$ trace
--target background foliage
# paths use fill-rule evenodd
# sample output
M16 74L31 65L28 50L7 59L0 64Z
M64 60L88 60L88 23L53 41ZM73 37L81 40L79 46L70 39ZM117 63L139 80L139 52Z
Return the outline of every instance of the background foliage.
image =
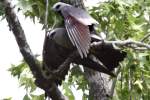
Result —
M130 38L139 41L141 41L145 35L150 34L150 0L107 0L106 2L102 2L98 4L91 8L87 8L89 12L100 24L97 29L98 32L102 32L106 33L109 40L119 40L117 39L125 40ZM118 100L150 100L150 51L140 51L127 48L123 48L128 54L126 59L120 64L121 68L117 79L114 97L111 99ZM18 77L19 83L20 81L20 86L23 86L27 92L25 95L23 100L44 100L44 94L38 95L34 95L34 91L38 88L34 84L34 79L29 70L26 64L22 61L19 65L12 65L12 68L9 70L14 77ZM64 92L69 98L69 100L74 100L74 96L72 92L72 88L70 87L75 87L76 89L80 89L84 92L83 99L84 100L88 99L88 84L84 77L83 70L79 67L73 67L69 73L66 80L63 83L63 88ZM18 4L16 6L18 11L22 11L25 16L29 17L35 21L35 18L38 18L39 22L44 25L45 11L45 4L44 0L18 0ZM49 9L48 22L49 27L56 26L60 26L61 18L53 12L50 9L57 0L48 0L50 1L49 5ZM3 16L3 9L0 3L0 15ZM150 43L150 38L142 41L146 43Z

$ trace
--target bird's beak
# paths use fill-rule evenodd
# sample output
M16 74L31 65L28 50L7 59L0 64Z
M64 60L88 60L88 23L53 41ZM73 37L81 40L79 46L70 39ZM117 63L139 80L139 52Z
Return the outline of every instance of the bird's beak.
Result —
M51 10L56 11L55 5L54 4L51 8Z

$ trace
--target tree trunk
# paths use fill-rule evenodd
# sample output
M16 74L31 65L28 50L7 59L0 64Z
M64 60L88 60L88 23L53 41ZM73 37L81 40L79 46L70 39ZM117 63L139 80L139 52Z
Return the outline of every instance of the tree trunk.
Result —
M88 81L90 89L89 92L89 100L108 100L109 96L110 89L109 86L110 86L108 80L108 75L105 75L99 72L91 70L87 68L84 68L85 72L85 76Z
M89 100L107 100L109 99L110 89L111 84L109 83L112 83L108 81L109 76L96 71L94 71L85 67L84 66L85 76L88 81L90 89L89 90ZM85 7L83 1L84 0L70 0L70 3L75 6L78 7L85 9Z

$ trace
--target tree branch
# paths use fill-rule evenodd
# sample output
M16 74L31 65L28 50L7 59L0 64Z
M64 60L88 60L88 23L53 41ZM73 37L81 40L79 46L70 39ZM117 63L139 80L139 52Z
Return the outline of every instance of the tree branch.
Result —
M113 45L115 47L125 47L123 48L127 47L125 48L131 48L136 50L140 49L138 50L143 50L141 49L146 50L150 50L150 45L142 42L136 41L130 39L128 40L120 41L122 40L114 41L108 41L106 40L98 42L95 42L91 44L91 47L93 47L97 48L101 46L103 42L104 45Z
M113 79L112 81L112 85L110 91L110 96L112 99L114 92L117 80L117 77ZM121 66L119 66L116 71L116 76L118 76L119 72L120 74Z
M107 86L107 82L104 80L107 80L103 77L102 77L100 72L94 71L85 67L84 66L85 76L88 81L90 89L89 92L89 96L90 98L88 99L97 100L108 100L108 92L109 90ZM73 5L77 7L79 7L83 9L85 9L85 7L83 1L84 0L70 0ZM101 42L100 45L104 45L103 44L103 42ZM89 49L91 49L95 46L93 45L94 46ZM92 52L92 50L89 51ZM103 46L99 46L101 47ZM92 47L92 44L91 45Z
M33 54L26 40L25 33L24 35L24 30L22 28L18 18L13 9L13 7L10 2L9 0L1 0L0 2L2 3L5 9L5 13L7 22L8 22L9 26L13 33L16 39L16 41L19 47L21 53L24 58L24 59L29 66L31 71L34 76L36 80L35 81L36 85L44 90L45 90L46 94L54 100L66 100L65 96L61 93L56 85L53 81L49 80L48 80L43 76L41 71L41 67L38 61Z
M114 41L103 40L99 42L93 42L91 45L91 47L90 52L92 53L94 48L101 48L102 46L103 44L103 46L110 45L114 45L114 49L116 47L126 48L124 47L128 48L132 48L132 49L141 51L142 50L150 50L150 45L148 45L148 44L137 41L132 40L128 40L120 41L122 40ZM60 65L57 70L52 72L52 74L55 74L58 79L60 77L58 76L63 74L63 70L66 69L68 69L66 65L72 62L74 58L77 58L75 57L80 55L76 52L72 52L74 53L70 54L70 56L68 56L68 57L65 61L65 62Z
M7 0L1 0L1 1L5 8L5 13L7 21L11 30L12 30L18 44L20 51L22 54L25 60L29 66L33 74L36 79L36 85L45 90L46 94L54 100L64 100L66 99L64 95L60 92L55 83L50 79L45 78L42 74L41 69L41 67L38 61L34 56L26 40L26 38L24 32L16 15L14 11L13 12L13 7L12 7L10 2ZM106 45L112 45L120 47L127 47L135 49L140 48L138 47L148 50L150 50L150 45L140 42L131 40L119 41L121 40L115 41L109 41L105 40L102 42L95 42L91 44L91 47L100 47L100 46L105 44ZM55 72L59 73L60 71L62 74L62 69L65 68L66 64L70 63L74 59L74 55L77 55L76 53L74 54L74 53L68 57L62 65L60 65L60 69L59 69Z
M47 34L48 28L47 22L48 18L48 12L49 4L49 0L44 0L46 1L46 5L45 16L45 20L44 24L45 28L45 36Z
M102 75L100 72L91 70L87 68L83 68L85 69L85 76L88 81L90 89L89 90L89 100L108 100L109 96L108 81L107 79L106 81L107 75L103 76Z
M150 33L146 34L143 38L142 40L141 38L141 42L143 42L150 37Z

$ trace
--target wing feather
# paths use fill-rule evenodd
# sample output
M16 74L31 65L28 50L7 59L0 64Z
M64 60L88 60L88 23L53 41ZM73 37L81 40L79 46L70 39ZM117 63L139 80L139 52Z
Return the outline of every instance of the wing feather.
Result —
M79 32L80 34L83 39L84 44L88 46L85 47L88 47L91 41L90 34L90 32L88 26L79 25L75 27L79 30ZM85 33L86 33L86 34L85 35Z
M65 26L69 37L73 45L75 46L75 42L73 38L70 33L71 33L69 29L67 24ZM68 21L67 19L65 23L69 23L68 22Z
M73 28L73 29L75 32L74 36L76 37L78 42L79 42L79 45L83 53L83 55L87 55L87 51L85 47L84 49L85 45L81 38L80 34L77 32L76 28Z
M85 35L84 34L81 34L81 33L88 33L80 30L78 26L75 25L75 27L74 27L77 30L78 33L77 33L79 36L81 40L82 47L85 47L85 53L88 53L88 48L89 48L88 46L89 46L90 43L88 43L88 38L86 37L86 34ZM79 33L80 33L80 34ZM86 54L85 55L86 55Z
M69 25L69 30L71 30L71 31L70 35L74 38L74 41L76 45L75 45L80 53L80 54L83 59L83 54L84 50L83 49L85 48L83 48L80 40L78 36L78 34L74 28L75 27L71 27L71 22L70 21L72 20L69 20L69 24L68 27Z
M74 39L75 40L75 44L77 45L75 45L80 53L80 54L83 59L83 55L82 52L84 52L82 48L82 44L80 44L80 41L78 35L75 33L77 33L76 30L75 31L73 27L71 30L70 28L71 32L72 33L70 33Z
M68 16L65 20L65 26L69 37L72 43L77 49L82 59L84 55L86 58L89 51L90 45L91 40L90 35L89 27L84 25L72 17L70 16Z
M65 26L69 37L73 45L76 46L79 53L82 59L83 57L83 55L81 49L77 40L76 41L76 37L74 37L73 33L74 35L74 33L70 27L69 24L70 24L68 19L67 21L66 19L65 24L66 22Z

